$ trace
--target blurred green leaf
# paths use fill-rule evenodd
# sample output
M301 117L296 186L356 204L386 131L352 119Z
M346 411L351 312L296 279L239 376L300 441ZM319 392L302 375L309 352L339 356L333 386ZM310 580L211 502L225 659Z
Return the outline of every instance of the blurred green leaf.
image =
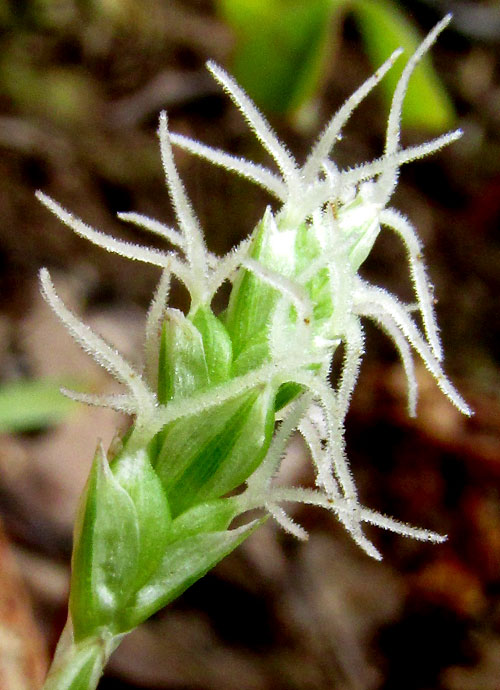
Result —
M390 0L218 0L223 18L234 31L237 39L231 70L238 81L260 107L269 112L289 114L305 109L317 91L329 46L333 42L332 19L336 10L352 10L361 33L365 49L375 69L398 47L403 47L408 58L421 42L421 37L403 9ZM412 75L403 110L403 122L405 126L441 131L454 125L455 117L453 106L431 63L430 58L426 57ZM382 88L389 104L404 64L402 58L383 81Z
M387 0L352 0L352 8L368 54L374 67L379 67L399 46L405 50L403 55L381 83L389 103L404 66L404 58L408 59L423 39L402 10L394 3ZM454 125L455 115L452 104L431 63L430 58L426 56L412 75L405 98L402 119L405 126L441 131Z
M22 35L16 35L16 40L6 45L0 55L0 90L12 100L18 110L27 114L51 119L61 126L72 127L90 122L99 111L100 96L97 82L79 66L64 67L54 64L48 67L43 67L33 57L33 48L27 37Z
M41 380L33 381L18 381L0 386L0 432L11 432L35 430L62 421L73 408L75 403L60 393L61 382Z
M295 111L316 93L328 47L330 32L330 21L334 8L339 4L338 0L218 0L222 15L235 32L237 41L231 70L237 80L256 103L267 111L283 114Z

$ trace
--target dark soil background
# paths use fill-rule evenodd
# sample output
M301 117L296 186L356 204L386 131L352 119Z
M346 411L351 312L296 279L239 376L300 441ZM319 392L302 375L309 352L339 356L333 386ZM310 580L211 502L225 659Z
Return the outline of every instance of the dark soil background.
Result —
M463 419L442 396L422 367L418 370L421 392L417 419L406 418L403 373L389 342L368 327L367 354L347 425L348 449L365 504L403 519L450 535L445 545L433 547L374 531L373 538L386 557L380 565L359 551L329 514L302 508L295 517L310 530L310 541L300 544L269 523L175 603L127 638L111 660L101 690L151 689L206 690L500 690L500 321L499 317L500 257L500 27L498 2L401 2L423 34L452 6L457 18L432 51L434 64L454 102L465 137L441 154L405 168L393 204L409 215L425 242L428 268L435 285L448 373L475 410L473 419ZM0 375L3 382L45 376L77 379L86 390L108 392L115 385L79 351L39 297L36 276L42 264L50 267L61 296L135 362L139 360L144 312L158 276L156 270L111 256L74 236L34 200L34 190L42 188L80 216L108 233L147 244L152 238L116 221L116 211L136 210L168 222L173 217L163 182L155 131L159 109L168 108L171 129L257 161L266 160L240 116L204 71L204 61L211 57L230 68L234 39L209 0L4 1L0 2ZM60 425L32 433L0 436L0 507L4 532L0 545L0 690L37 690L65 619L73 515L99 437L109 444L117 426L125 429L127 420L114 413L79 407ZM258 189L179 151L176 159L213 251L225 251L252 228L269 200ZM317 129L371 71L353 23L346 21L318 98ZM381 153L387 105L373 93L354 116L339 147L338 162L347 166ZM411 299L404 254L395 236L383 234L364 270L371 279ZM295 131L282 117L271 122L300 160L315 137ZM311 482L304 451L298 439L290 451L289 480ZM406 131L405 144L423 142L426 133ZM186 297L179 291L173 297L180 306Z

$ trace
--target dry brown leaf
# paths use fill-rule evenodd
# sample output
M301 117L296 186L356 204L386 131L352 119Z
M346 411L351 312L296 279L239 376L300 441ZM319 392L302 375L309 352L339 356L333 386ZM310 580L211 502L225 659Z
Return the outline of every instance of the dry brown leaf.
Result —
M0 524L0 689L5 690L40 690L47 669L47 659L40 635L33 618L30 601L26 593L22 579L5 534Z

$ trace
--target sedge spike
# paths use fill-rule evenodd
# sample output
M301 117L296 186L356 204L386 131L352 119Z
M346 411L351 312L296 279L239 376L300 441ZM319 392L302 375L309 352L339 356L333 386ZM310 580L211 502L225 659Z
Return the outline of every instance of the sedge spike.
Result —
M210 62L207 67L241 112L250 128L276 163L276 171L169 131L166 112L160 115L159 140L166 185L179 225L176 229L137 213L119 214L119 218L155 234L169 246L163 251L112 238L77 218L41 191L36 194L41 203L77 234L109 252L159 267L162 272L146 318L143 371L138 371L62 303L46 269L40 272L42 295L78 343L126 388L120 395L94 395L64 390L74 400L122 411L133 418L130 431L107 452L99 447L86 485L76 525L68 622L44 690L94 690L108 657L124 635L161 608L233 550L259 526L259 519L231 529L235 516L258 509L300 540L308 534L290 515L290 504L306 504L330 510L366 554L380 560L381 554L363 530L366 524L416 539L438 543L446 538L429 530L408 525L363 506L350 468L344 440L344 422L358 378L365 348L364 323L367 318L381 328L397 349L407 378L409 415L417 413L418 388L413 359L416 353L450 402L466 416L473 412L445 374L431 286L423 260L423 245L409 220L388 204L398 180L400 166L442 149L462 135L459 129L407 150L399 146L402 102L413 70L450 19L446 17L428 35L404 68L392 102L382 156L344 171L333 162L334 146L353 111L390 69L402 51L397 51L341 107L324 129L303 166L298 163L239 85L220 67ZM174 161L175 145L266 189L278 202L274 211L269 205L251 236L222 258L210 252ZM405 305L388 291L363 279L359 272L383 227L396 234L406 251L415 302ZM301 434L310 452L315 474L315 488L281 487L274 481L293 433ZM171 278L180 281L191 296L186 315L168 305ZM230 281L230 294L223 313L214 315L211 302L223 283ZM329 371L338 347L344 353L338 382L332 386Z

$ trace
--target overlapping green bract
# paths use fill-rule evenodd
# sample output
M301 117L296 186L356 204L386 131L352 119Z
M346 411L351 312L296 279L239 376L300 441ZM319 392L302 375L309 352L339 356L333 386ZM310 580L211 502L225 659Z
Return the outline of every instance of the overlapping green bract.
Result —
M131 452L127 438L114 458L108 461L102 448L98 448L84 495L75 530L70 609L75 643L95 637L105 630L115 636L129 631L182 592L252 532L257 523L253 522L238 529L227 530L239 510L233 501L222 497L247 479L267 451L274 426L274 392L264 385L211 408L201 415L189 415L169 424L153 437L147 447ZM162 329L159 361L158 399L164 404L218 384L223 376L230 377L231 352L230 339L222 323L205 307L198 310L193 321L174 309L166 312Z

